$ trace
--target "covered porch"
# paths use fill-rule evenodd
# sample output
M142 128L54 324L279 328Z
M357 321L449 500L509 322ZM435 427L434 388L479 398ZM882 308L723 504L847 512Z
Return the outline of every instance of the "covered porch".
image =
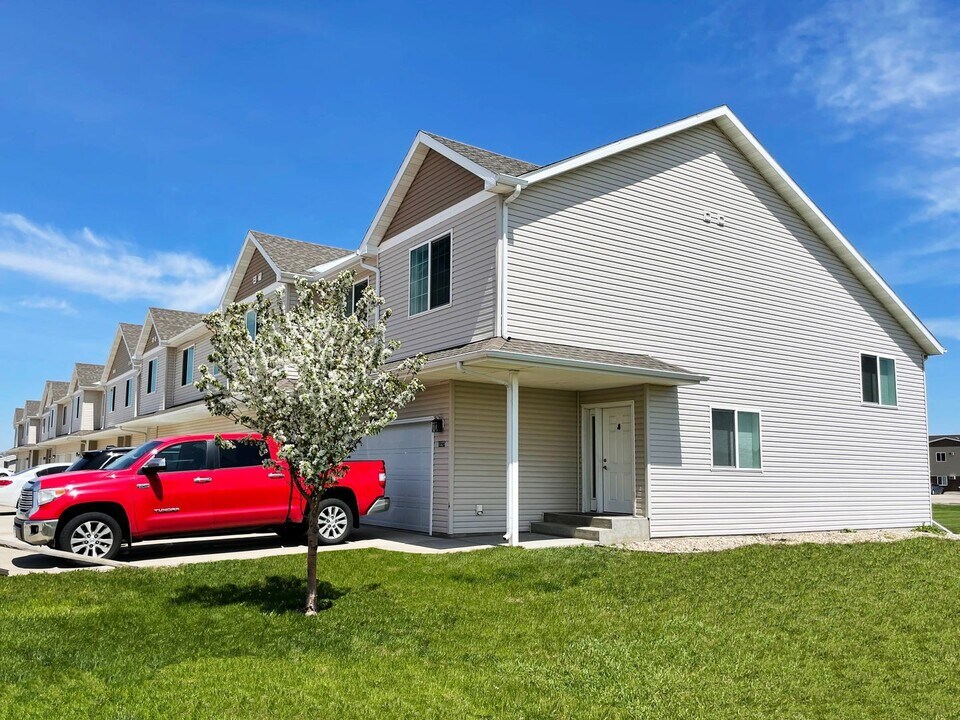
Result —
M648 356L522 340L495 338L430 355L421 375L425 383L450 382L453 427L450 475L450 530L457 535L501 529L508 544L517 544L521 530L534 529L543 532L559 517L572 522L584 517L644 518L647 511L647 386L684 386L705 381L704 377ZM598 522L605 529L614 523Z

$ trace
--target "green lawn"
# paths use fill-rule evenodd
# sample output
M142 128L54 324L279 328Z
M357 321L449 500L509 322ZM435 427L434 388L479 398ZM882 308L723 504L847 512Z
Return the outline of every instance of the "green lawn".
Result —
M949 619L960 595L960 543L921 538L898 543L843 546L756 546L720 553L680 556L585 548L532 551L505 549L440 556L416 556L367 550L321 554L320 563L330 607L314 619L300 615L302 557L285 557L161 569L0 578L0 717L49 719L61 717L370 718L955 718L960 696L960 627Z
M933 516L934 520L943 525L955 533L960 533L960 505L943 505L933 504Z

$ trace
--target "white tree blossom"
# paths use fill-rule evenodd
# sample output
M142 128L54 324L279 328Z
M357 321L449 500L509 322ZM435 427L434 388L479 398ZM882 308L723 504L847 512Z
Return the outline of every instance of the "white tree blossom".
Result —
M410 357L389 368L385 367L400 343L386 338L389 309L380 309L384 302L368 286L349 315L345 299L353 288L353 272L344 272L334 280L296 281L296 304L285 312L282 290L269 297L259 293L251 303L236 303L206 316L205 323L212 333L213 352L200 368L196 387L204 392L206 405L212 414L226 417L277 442L279 460L288 467L294 483L307 502L306 525L308 544L306 613L317 612L316 567L319 504L324 489L342 477L343 464L365 436L375 435L396 418L399 410L423 388L416 375L423 363L423 356ZM248 311L256 311L255 332L248 330Z

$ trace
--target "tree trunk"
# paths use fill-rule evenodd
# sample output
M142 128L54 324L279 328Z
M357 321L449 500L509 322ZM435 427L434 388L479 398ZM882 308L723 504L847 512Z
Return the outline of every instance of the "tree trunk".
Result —
M321 494L320 490L315 488L308 499L308 509L307 516L308 520L307 533L307 593L305 607L305 614L309 616L316 615L318 611L317 584L317 559L318 537L318 517Z

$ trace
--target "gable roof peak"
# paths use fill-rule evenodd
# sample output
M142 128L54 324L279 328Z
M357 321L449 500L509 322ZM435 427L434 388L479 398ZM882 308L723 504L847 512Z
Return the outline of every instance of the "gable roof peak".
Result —
M254 230L247 232L268 256L274 265L281 273L300 274L307 274L312 268L353 253L346 249L304 241Z
M480 147L468 144L426 131L420 131L425 135L442 144L446 147L486 169L496 174L502 174L516 176L531 172L541 166L529 162L490 151Z

